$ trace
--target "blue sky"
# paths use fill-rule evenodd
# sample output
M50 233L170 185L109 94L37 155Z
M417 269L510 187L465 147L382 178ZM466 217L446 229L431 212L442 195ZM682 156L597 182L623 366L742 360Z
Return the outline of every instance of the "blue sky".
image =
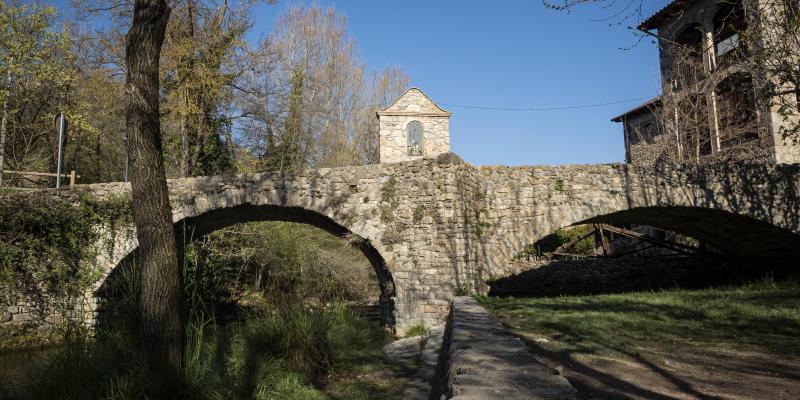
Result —
M636 39L625 27L609 27L607 22L594 22L614 13L597 7L585 7L569 14L546 9L540 0L490 2L482 1L316 1L320 5L333 7L347 18L350 33L357 42L368 65L377 69L389 66L401 66L411 77L413 86L419 87L438 103L507 108L538 108L594 104L653 96L657 93L659 82L657 47L648 40L631 50L619 50L635 43ZM470 163L482 165L522 165L614 162L625 160L621 125L610 122L610 118L638 104L642 100L593 108L550 111L501 111L469 109L444 105L451 113L451 149ZM283 1L276 5L260 7L255 17L256 24L252 35L268 34L276 15L287 7L311 2ZM666 5L667 0L646 0L649 14Z
M383 1L345 1L317 0L317 4L333 7L347 18L350 33L360 47L363 60L372 68L379 70L388 66L400 66L411 76L412 85L422 89L434 100L453 113L451 120L451 149L470 163L481 165L525 165L618 162L625 160L621 125L610 122L611 118L657 94L659 83L657 47L648 40L629 50L620 50L635 43L637 39L623 26L609 27L607 22L593 21L611 16L615 11L589 6L567 13L546 9L540 0L499 1L495 2L465 0L456 2L427 0ZM314 4L310 1L284 0L274 5L259 5L254 15L255 25L250 35L253 40L269 34L276 16L288 7L300 4ZM543 111L509 111L468 109L451 105L509 108L543 108L608 103L628 99L638 100L592 108ZM667 4L668 0L645 0L647 16ZM63 4L67 0L53 0Z

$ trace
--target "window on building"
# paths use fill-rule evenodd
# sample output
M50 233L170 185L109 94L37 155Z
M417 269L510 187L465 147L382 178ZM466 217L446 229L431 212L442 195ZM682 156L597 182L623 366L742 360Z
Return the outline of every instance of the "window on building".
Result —
M409 156L423 156L423 128L421 123L417 121L413 121L408 124L407 129L407 152Z
M737 33L721 41L716 44L716 52L717 56L721 57L738 47L739 43L739 34Z
M717 58L717 66L722 66L731 59L730 55L738 53L733 50L740 48L740 34L746 29L747 25L744 12L743 4L741 0L727 0L722 3L713 20L714 32L714 41L715 51Z
M646 141L650 141L654 139L657 135L657 129L656 125L654 121L649 121L642 124L640 130L640 134L642 138Z
M758 129L755 96L751 75L740 73L731 76L720 82L715 91L716 95L720 150L758 139Z
M794 92L795 96L795 108L798 110L800 110L800 85L797 85L795 88Z
M699 162L702 156L710 154L712 150L711 143L712 136L708 126L709 118L707 102L705 94L693 94L695 95L685 96L678 101L675 111L675 121L677 132L681 132L681 138L682 160L692 162Z
M672 64L675 71L673 78L674 89L678 90L691 85L703 79L705 72L703 67L702 46L703 37L701 25L697 24L690 24L683 29L675 38L672 54Z

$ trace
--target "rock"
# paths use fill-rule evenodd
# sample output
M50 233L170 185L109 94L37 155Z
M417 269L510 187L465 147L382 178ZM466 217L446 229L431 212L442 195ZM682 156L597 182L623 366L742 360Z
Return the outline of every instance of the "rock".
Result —
M465 163L462 158L456 154L452 152L448 152L440 154L436 157L436 161L440 164L450 164L461 165Z
M388 360L394 362L401 362L416 358L420 356L422 349L422 344L425 339L424 337L416 336L396 340L384 346L384 357Z

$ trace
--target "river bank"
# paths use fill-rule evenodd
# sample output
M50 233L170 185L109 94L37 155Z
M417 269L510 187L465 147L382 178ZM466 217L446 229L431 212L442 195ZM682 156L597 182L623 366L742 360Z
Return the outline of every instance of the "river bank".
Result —
M360 317L344 307L335 306L324 310L309 310L299 305L264 313L254 313L225 327L197 321L189 327L184 369L179 376L166 380L144 367L136 350L134 337L121 330L100 331L94 338L84 337L71 340L59 347L39 352L23 352L9 353L0 358L4 379L0 398L17 400L40 399L80 399L103 398L128 399L146 398L251 399L400 399L405 381L413 371L414 365L397 365L383 359L383 346L394 339L377 323Z

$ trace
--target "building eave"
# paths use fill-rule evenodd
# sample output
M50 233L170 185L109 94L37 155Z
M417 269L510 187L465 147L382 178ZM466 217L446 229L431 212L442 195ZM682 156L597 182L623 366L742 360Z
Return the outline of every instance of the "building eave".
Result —
M626 117L637 114L647 111L652 112L653 108L660 106L662 96L659 95L619 115L612 118L611 121L614 122L623 122Z
M416 87L410 87L399 96L387 106L381 109L376 112L376 116L389 115L416 115L423 116L423 114L429 114L432 116L449 116L453 114L446 110L441 107L434 101L423 91ZM437 108L441 112L426 112L417 113L409 112L398 112L386 111L390 108L408 93L413 90L418 91Z
M433 117L449 117L453 114L450 112L424 112L402 111L378 111L376 114L379 116L410 116Z
M682 11L688 6L692 4L695 0L675 0L642 22L638 27L639 30L646 31L656 29L663 25L664 22L672 18L677 14Z

